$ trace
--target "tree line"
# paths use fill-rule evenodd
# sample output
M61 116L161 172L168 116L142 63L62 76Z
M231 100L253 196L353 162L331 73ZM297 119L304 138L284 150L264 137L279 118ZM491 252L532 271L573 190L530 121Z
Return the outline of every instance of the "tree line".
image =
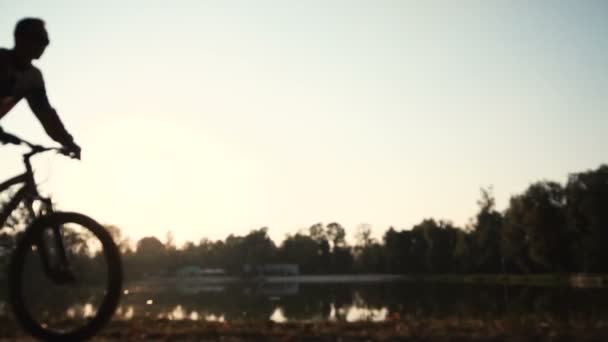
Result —
M594 170L570 174L565 185L552 181L542 181L531 184L523 193L512 196L505 210L499 211L496 207L491 188L482 189L478 210L467 226L459 227L448 221L428 218L408 229L388 228L380 241L372 238L370 225L356 226L354 246L346 242L346 228L337 222L313 224L308 228L288 236L278 245L268 235L268 227L258 228L243 236L231 235L224 240L212 241L204 238L198 242L188 242L178 248L175 244L171 233L162 241L155 237L143 237L133 247L116 226L108 226L121 249L127 277L135 278L152 273L172 273L185 265L194 265L204 268L220 268L231 274L240 274L245 264L288 263L299 264L301 274L385 273L408 274L430 274L501 273L520 274L541 273L608 272L608 241L608 164ZM4 233L0 236L0 252L6 251L12 235ZM0 261L6 258L7 253L0 253Z

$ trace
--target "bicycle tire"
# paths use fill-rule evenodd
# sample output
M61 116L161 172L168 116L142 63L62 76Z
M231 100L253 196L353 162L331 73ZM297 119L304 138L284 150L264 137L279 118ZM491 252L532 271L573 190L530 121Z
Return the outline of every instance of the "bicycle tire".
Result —
M120 253L111 236L107 230L94 220L82 214L69 212L55 212L38 218L27 228L19 241L10 261L9 270L9 301L17 320L28 333L37 338L53 341L80 341L90 338L105 326L112 317L119 303L122 286L123 273ZM64 225L71 223L79 224L90 232L101 242L108 272L108 280L106 284L106 291L96 314L84 325L68 332L58 332L48 329L39 323L28 310L24 300L22 289L23 283L22 274L24 270L26 255L35 243L37 237L48 227Z

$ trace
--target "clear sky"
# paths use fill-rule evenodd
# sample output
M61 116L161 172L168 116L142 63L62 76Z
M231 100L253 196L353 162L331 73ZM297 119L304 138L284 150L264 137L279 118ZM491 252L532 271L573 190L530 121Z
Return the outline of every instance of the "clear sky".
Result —
M148 234L162 237L171 229L178 242L206 237L217 239L267 225L275 241L317 222L340 221L352 238L356 225L370 223L378 237L390 226L407 229L427 216L465 224L475 213L480 187L493 185L499 209L506 208L509 196L523 191L531 182L544 179L565 181L568 173L595 168L608 161L608 1L593 1L297 1L199 1L106 0L102 1L0 1L0 46L11 47L15 21L26 16L45 18L52 42L42 59L36 62L44 74L51 101L83 150L81 163L52 155L37 159L38 178L44 190L52 193L60 208L84 212L104 223L116 224L135 240ZM50 142L24 102L0 122L4 129L39 142ZM20 148L0 148L0 177L5 178L21 170Z

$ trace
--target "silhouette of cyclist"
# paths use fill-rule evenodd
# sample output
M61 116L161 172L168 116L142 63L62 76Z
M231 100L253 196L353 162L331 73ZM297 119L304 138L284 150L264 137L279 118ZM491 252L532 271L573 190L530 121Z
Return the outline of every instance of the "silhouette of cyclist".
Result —
M75 157L80 158L80 148L65 128L56 112L48 100L42 75L39 69L32 65L32 60L40 58L49 44L49 40L44 21L37 18L25 18L17 22L14 33L15 44L12 50L0 48L0 121L22 98L26 99L32 111L41 123L49 137L61 144L65 150ZM0 136L3 132L0 126Z

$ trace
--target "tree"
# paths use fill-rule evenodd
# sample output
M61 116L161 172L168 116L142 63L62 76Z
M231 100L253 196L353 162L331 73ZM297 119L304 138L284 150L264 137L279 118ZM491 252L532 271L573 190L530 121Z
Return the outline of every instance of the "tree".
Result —
M356 238L357 244L354 249L355 254L354 269L358 272L365 272L370 273L387 272L383 246L375 241L375 239L371 237L371 226L368 224L362 224L357 227Z
M454 252L459 230L450 223L442 220L437 222L433 219L425 219L419 224L413 227L412 231L421 234L425 242L425 246L419 245L416 255L424 250L425 271L432 273L446 273L455 272L457 264L454 258Z
M328 240L332 242L332 248L335 249L341 247L345 245L345 230L338 222L334 222L327 225L326 235Z
M331 250L330 245L328 241L328 236L327 232L322 223L316 223L309 228L309 232L310 236L317 244L317 263L316 272L323 273L328 272L331 267Z
M322 241L327 239L327 237L325 229L322 223L316 223L309 228L309 234L311 238L318 242Z
M137 242L137 247L135 255L137 259L136 266L136 272L143 274L155 274L167 272L167 263L165 245L155 237L144 237Z
M173 232L170 230L169 229L166 233L165 237L165 241L164 245L166 250L168 251L172 250L176 250L175 240Z
M386 262L386 270L391 273L411 273L416 274L426 272L426 256L427 244L421 230L403 230L398 232L391 226L383 237Z
M252 230L242 241L241 247L244 251L245 257L245 262L250 265L259 265L270 262L275 258L276 252L276 247L274 243L267 234L268 228L264 227L257 230Z
M104 228L109 232L113 239L113 240L119 249L123 254L130 252L132 248L131 245L131 240L127 237L123 237L123 234L121 228L115 225L105 225Z
M357 231L355 237L356 237L357 245L358 246L362 247L366 247L374 243L374 239L371 236L371 226L368 224L362 224L357 227Z
M180 261L180 255L175 244L174 238L174 234L170 230L166 232L165 239L165 244L164 242L166 257L165 255L167 271L172 274L175 273L180 266L181 265Z
M478 272L493 273L502 272L502 266L501 239L502 234L503 218L501 214L495 210L495 200L492 192L492 188L481 188L481 199L478 201L479 209L472 227L471 238L471 255L473 263L473 269ZM465 241L464 237L459 237L463 239L460 243L461 253Z
M244 262L246 259L246 252L242 248L242 242L244 238L240 236L235 236L231 234L226 239L224 243L215 245L218 247L218 256L220 259L222 264L227 271L234 274L239 274L243 269Z
M474 260L473 256L472 249L473 242L471 242L473 236L465 231L458 231L453 253L455 260L456 264L454 270L461 273L468 273L474 270Z
M137 242L137 246L136 251L139 255L152 256L159 256L164 254L165 250L165 246L158 238L154 237L144 237Z
M384 246L376 242L372 242L361 249L355 256L354 264L353 269L358 272L371 273L381 273L388 272L385 254L385 250Z
M569 175L565 193L567 205L566 209L567 221L567 234L572 243L570 253L573 265L570 267L578 271L591 272L607 272L608 268L604 262L608 257L608 165L602 165L598 169Z
M298 264L302 273L315 273L318 267L319 254L318 253L319 247L317 242L309 236L301 234L295 234L297 235L287 237L283 242L280 248L279 254L280 258L286 262Z
M566 231L565 202L564 191L560 184L553 182L538 182L530 186L524 194L511 198L510 205L505 214L505 226L503 238L506 254L523 272L557 272L566 270L569 246L568 236Z
M333 273L351 273L354 262L354 258L351 252L350 248L337 246L333 250L331 256L332 256L331 271Z
M328 273L331 269L331 254L330 247L329 243L327 239L322 239L321 241L317 242L318 246L317 268L317 272L322 273Z

